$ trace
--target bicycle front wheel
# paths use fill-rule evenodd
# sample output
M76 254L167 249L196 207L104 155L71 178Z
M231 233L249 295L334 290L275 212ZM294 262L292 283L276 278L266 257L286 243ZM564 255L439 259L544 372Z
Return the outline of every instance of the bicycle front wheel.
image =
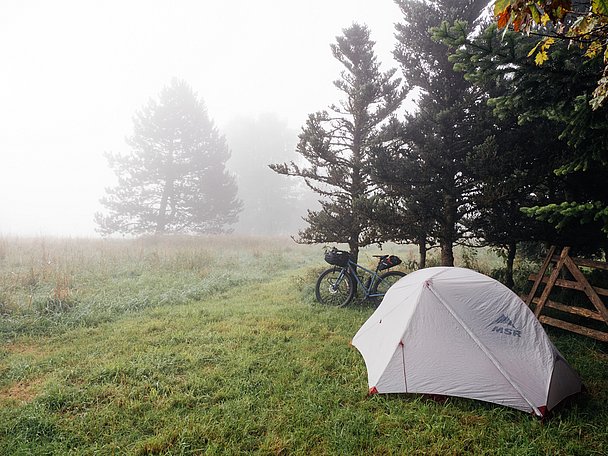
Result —
M380 304L384 296L390 287L400 279L406 275L404 272L398 271L389 271L385 273L380 275L376 284L374 288L370 294L379 295L374 297L374 301L376 304L376 306Z
M315 292L317 301L323 304L338 307L346 306L353 299L355 292L355 288L354 281L351 275L342 268L337 267L328 269L321 274L317 280Z

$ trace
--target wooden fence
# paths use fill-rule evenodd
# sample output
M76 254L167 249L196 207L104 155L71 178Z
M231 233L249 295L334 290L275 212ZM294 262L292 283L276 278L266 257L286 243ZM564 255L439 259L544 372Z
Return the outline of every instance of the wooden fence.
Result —
M591 286L579 267L608 270L608 263L570 257L570 247L564 247L558 255L556 246L552 246L538 273L530 275L529 279L534 281L531 291L524 299L527 305L531 307L541 323L557 327L603 341L608 343L608 310L600 296L608 296L608 289ZM560 303L549 299L551 293L556 287L581 291L586 295L592 305L592 309ZM560 312L605 323L599 326L604 329L597 329L563 320L543 314L547 308L553 309ZM551 265L554 265L549 275L547 275ZM570 277L566 277L566 272L570 272ZM542 292L538 298L537 295L542 288Z

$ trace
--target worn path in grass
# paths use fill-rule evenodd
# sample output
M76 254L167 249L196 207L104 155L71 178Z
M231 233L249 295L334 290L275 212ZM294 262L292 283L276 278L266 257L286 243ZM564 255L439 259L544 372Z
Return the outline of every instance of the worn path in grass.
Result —
M552 335L565 355L582 372L590 391L544 423L520 412L478 402L451 398L443 405L418 396L366 397L366 374L363 360L348 341L372 310L363 308L329 309L313 304L307 279L311 270L301 269L261 283L246 283L208 299L175 306L162 306L126 315L118 320L42 338L19 337L0 351L0 454L228 454L249 453L272 454L608 454L607 357L604 346L558 332Z

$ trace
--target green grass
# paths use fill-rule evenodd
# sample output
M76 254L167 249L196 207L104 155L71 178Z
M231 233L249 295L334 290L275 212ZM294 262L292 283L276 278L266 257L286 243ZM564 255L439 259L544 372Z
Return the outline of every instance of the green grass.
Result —
M348 342L372 310L360 305L342 309L324 308L314 303L313 287L318 271L323 268L321 249L276 241L220 238L184 239L161 241L53 241L4 239L0 244L1 297L0 394L0 454L515 454L608 454L608 347L574 335L551 330L551 337L568 360L581 374L590 392L574 399L545 422L517 411L475 401L453 398L441 403L416 395L367 396L367 377L362 357Z

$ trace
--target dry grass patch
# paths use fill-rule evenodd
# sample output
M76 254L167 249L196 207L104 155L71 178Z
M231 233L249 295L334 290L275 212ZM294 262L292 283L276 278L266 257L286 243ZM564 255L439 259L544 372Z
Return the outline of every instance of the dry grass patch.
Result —
M43 347L37 344L27 343L13 343L11 344L7 344L2 348L9 354L14 355L25 356L29 356L38 358L40 357L49 355L51 352L47 347Z
M0 390L0 407L19 406L27 404L33 401L38 395L44 382L43 377L28 381L20 381L1 389Z

